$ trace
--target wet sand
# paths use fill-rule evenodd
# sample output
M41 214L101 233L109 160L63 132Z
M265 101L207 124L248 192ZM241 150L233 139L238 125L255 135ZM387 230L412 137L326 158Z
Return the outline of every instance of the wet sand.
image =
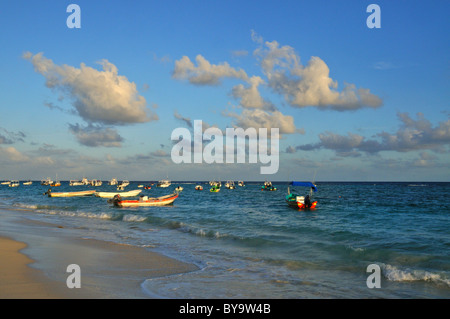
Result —
M195 265L182 262L148 250L144 248L89 239L82 239L74 236L70 229L66 229L61 226L30 220L25 217L15 217L12 223L9 212L2 212L7 214L8 222L1 225L0 230L0 298L36 299L117 298L152 298L141 289L142 282L147 279L193 271L199 269ZM79 265L81 288L68 288L66 280L74 274L66 268L72 264ZM0 220L4 217L0 211Z

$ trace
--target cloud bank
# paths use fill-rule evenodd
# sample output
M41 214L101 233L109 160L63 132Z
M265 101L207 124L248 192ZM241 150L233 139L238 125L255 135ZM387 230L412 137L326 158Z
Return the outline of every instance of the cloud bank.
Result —
M429 150L437 152L445 152L447 147L450 143L450 120L444 121L433 127L432 123L424 117L423 113L417 113L417 120L412 119L408 113L398 113L397 115L401 123L400 128L393 134L384 131L375 135L373 139L367 139L361 135L349 133L347 135L343 135L327 132L319 134L320 142L313 144L305 144L287 148L285 152L292 153L298 150L308 151L320 149L326 149L335 151L338 156L361 156L360 152L364 152L372 154L384 151L406 152L410 151Z

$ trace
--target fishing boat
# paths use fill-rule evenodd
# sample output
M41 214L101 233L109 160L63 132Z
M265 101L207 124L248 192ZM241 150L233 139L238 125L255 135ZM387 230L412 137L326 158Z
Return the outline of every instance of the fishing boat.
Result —
M61 186L61 183L58 181L54 181L56 182L52 182L50 185L50 186L55 187Z
M112 178L109 182L109 185L117 185L118 183L117 179L116 178Z
M157 187L160 187L165 188L171 185L171 181L167 179L163 180L160 180L157 185Z
M219 192L220 190L220 186L218 185L213 185L211 189L210 188L210 192Z
M48 195L48 197L71 197L86 196L90 196L94 194L95 190L80 191L74 192L52 192L52 190L50 188L48 191L44 193L44 195Z
M94 196L104 198L114 198L115 195L119 195L122 197L131 197L139 195L142 191L143 190L129 190L131 191L121 192L98 192L98 191L94 193Z
M46 179L41 180L41 185L48 186L49 186L53 183L53 179L52 181L49 177Z
M242 181L238 181L238 186L242 186L241 187L245 186L244 182Z
M177 192L181 192L183 189L183 187L179 186L175 188L176 193Z
M127 180L123 180L123 181L117 184L118 186L116 187L120 188L119 187L123 188L129 185L131 183Z
M219 181L210 181L209 184L211 186L216 186L221 187L221 182Z
M102 185L102 181L100 180L93 180L90 182L91 186L96 186L94 187L100 186Z
M270 181L265 181L263 186L261 188L262 191L276 191L277 189L278 188L274 187Z
M292 193L288 185L288 193L286 197L286 201L288 206L300 209L315 209L318 201L311 201L310 198L312 196L313 192L317 192L317 188L316 185L310 182L294 182L294 181L289 184L291 186L295 186L310 187L310 195L301 196L293 189Z
M12 182L10 181L5 181L0 184L2 185L8 185Z
M203 190L203 186L199 185L196 185L195 188L195 190Z
M131 183L127 180L123 180L123 181L117 184L117 190L124 190L126 186L127 186Z
M16 180L12 180L8 186L11 187L18 187L20 185L19 181Z
M23 182L23 185L32 185L32 181L26 181L28 182Z
M159 206L163 206L172 204L179 195L177 192L172 194L154 198L150 198L146 196L142 196L137 200L123 200L119 195L114 197L113 202L114 206L119 207L142 207Z
M81 181L75 180L70 180L69 183L70 186L80 186L85 184Z
M235 189L235 183L232 181L228 181L225 183L225 187L228 189Z

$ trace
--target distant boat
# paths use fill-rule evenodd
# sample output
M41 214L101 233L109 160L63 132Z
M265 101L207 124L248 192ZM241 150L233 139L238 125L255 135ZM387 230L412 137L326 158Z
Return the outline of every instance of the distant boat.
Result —
M94 196L104 198L112 198L116 195L120 195L122 197L131 197L139 195L142 191L143 190L130 190L132 191L120 192L96 192L95 191Z
M300 209L315 209L318 201L311 201L310 198L312 195L312 193L317 191L316 185L310 182L294 182L294 181L289 184L291 186L297 186L310 187L310 195L300 196L293 188L292 193L289 186L288 189L288 193L285 199L288 205L288 206Z
M165 188L170 186L171 185L171 181L167 179L163 180L160 180L157 185L157 187L160 187Z
M10 185L11 181L5 181L0 184L2 185Z
M50 185L50 186L55 187L61 186L61 183L58 181L54 182L53 181Z
M116 178L112 178L109 182L109 185L117 185L118 183L117 179Z
M127 180L123 180L123 181L117 184L117 190L124 190L126 186L127 186L131 183Z
M270 181L265 181L264 185L261 188L262 191L276 191L276 187L274 187Z
M179 195L177 192L172 194L163 196L155 198L149 198L146 196L142 196L137 200L122 200L120 196L115 196L113 200L114 206L121 207L140 207L159 206L163 206L172 204Z
M227 181L225 185L226 188L229 189L235 189L235 185L233 181Z
M81 181L75 180L70 180L69 185L72 186L80 186L85 184Z
M41 180L41 185L49 186L50 185L53 183L53 179L52 181L49 177L47 179Z
M210 192L219 192L220 190L220 186L218 185L213 185L211 189L210 188Z
M95 186L98 187L96 186L100 186L102 185L102 181L100 180L92 180L91 182L91 186Z
M26 181L28 182L23 182L23 185L32 185L32 181Z
M175 188L176 193L177 192L181 192L183 189L183 187L179 186Z
M50 188L44 195L48 195L48 197L71 197L84 196L88 196L92 195L95 191L95 190L82 191L74 192L52 192Z
M211 186L216 186L221 187L221 182L219 181L210 181L209 184Z
M245 186L244 182L242 181L238 181L238 186L242 186L241 187Z
M87 178L84 177L81 182L82 182L82 185L89 185L90 183Z
M131 183L127 180L123 180L123 181L117 184L118 186L125 187L129 185Z
M20 185L19 181L15 180L12 180L9 185L9 187L18 187Z
M195 188L195 190L203 190L203 187L201 185L197 185Z

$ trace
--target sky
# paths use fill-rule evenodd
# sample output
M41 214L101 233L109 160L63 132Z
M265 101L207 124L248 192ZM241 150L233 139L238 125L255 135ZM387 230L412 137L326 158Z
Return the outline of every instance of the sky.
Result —
M387 181L450 181L450 135L449 2L356 0L320 1L241 1L138 1L100 0L45 1L3 0L0 7L0 179L39 180L48 177L69 180L83 178L108 180L112 178L135 180L226 180ZM269 133L269 156L263 157L264 146L259 147L256 162L250 162L250 153L241 163L236 159L226 162L224 153L233 146L224 137L227 129L256 129L257 138L235 146L250 152L250 142L261 139L265 128ZM172 154L183 144L184 155L192 155L191 163L177 161ZM270 174L262 174L262 167L274 167ZM200 151L200 162L194 162L194 150ZM370 4L379 5L377 10L367 10ZM70 8L70 4L76 4L80 11ZM203 125L195 132L198 121Z

